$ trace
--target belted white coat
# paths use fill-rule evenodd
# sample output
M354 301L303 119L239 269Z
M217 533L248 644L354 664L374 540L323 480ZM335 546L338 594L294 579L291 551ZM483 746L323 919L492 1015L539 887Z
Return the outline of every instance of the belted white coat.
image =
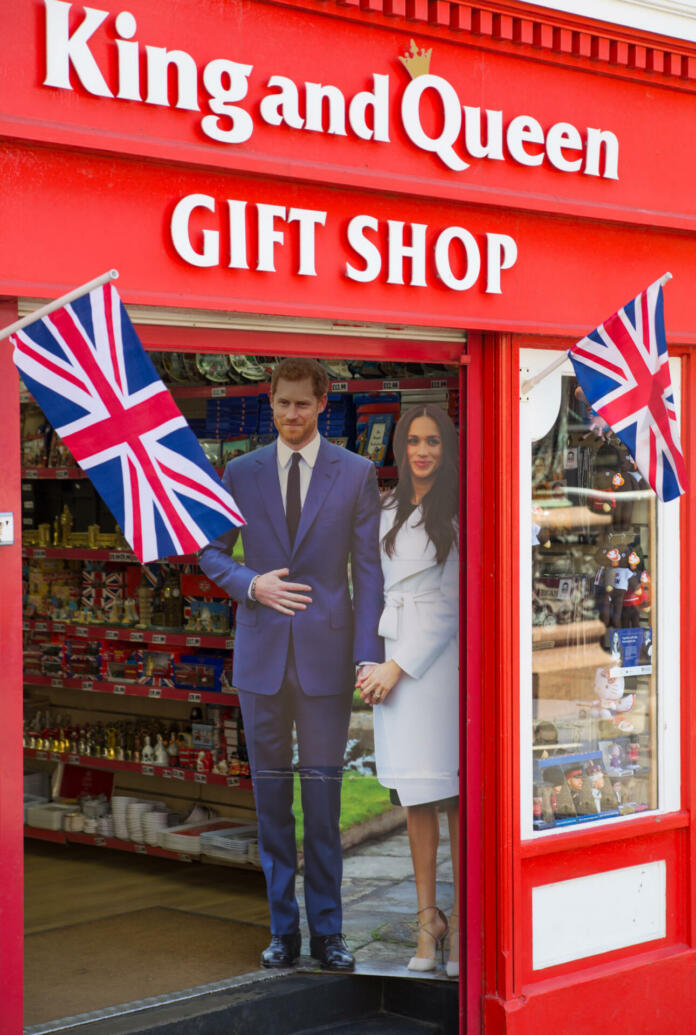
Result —
M454 546L445 563L437 565L435 549L419 522L422 518L421 508L417 508L398 532L394 555L390 559L382 546L381 557L384 579L385 606L380 620L379 634L384 637L386 659L394 659L403 670L403 674L382 704L375 706L373 713L377 775L383 786L396 789L402 805L417 805L458 795L459 723L459 553ZM380 542L393 523L396 509L386 507L381 514Z

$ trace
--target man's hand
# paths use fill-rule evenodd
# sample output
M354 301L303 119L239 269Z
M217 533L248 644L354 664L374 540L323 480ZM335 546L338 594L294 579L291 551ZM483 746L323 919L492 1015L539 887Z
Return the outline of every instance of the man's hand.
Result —
M312 601L311 596L303 595L311 592L311 586L282 581L289 573L289 569L283 568L264 573L257 578L254 587L254 596L258 602L283 614L292 616L297 610L304 610Z

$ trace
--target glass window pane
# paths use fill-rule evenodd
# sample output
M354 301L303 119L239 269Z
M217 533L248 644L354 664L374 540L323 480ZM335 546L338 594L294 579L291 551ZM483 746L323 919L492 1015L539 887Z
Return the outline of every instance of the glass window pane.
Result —
M559 411L551 428L532 444L532 570L531 575L533 732L532 737L533 830L546 830L658 808L657 709L657 533L655 497L638 472L625 446L590 409L574 376L562 376Z

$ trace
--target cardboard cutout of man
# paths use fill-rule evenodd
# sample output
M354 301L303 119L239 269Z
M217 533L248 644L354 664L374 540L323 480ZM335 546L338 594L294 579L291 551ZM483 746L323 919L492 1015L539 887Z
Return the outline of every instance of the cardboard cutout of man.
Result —
M237 601L233 677L240 699L256 799L260 856L266 879L271 918L271 944L262 954L262 966L291 966L300 956L299 910L295 895L296 849L293 798L292 731L296 726L304 824L304 882L311 955L327 969L352 969L354 961L343 940L341 899L342 859L339 825L341 777L355 677L355 666L383 661L383 643L376 633L383 604L383 585L379 555L379 500L375 468L370 461L326 441L318 433L318 416L326 407L329 382L325 369L314 360L286 358L273 371L270 402L278 441L228 463L222 480L238 503L248 524L241 530L245 563L236 562L230 555L239 530L233 530L203 549L200 562L202 570ZM348 579L349 558L353 590L352 603Z

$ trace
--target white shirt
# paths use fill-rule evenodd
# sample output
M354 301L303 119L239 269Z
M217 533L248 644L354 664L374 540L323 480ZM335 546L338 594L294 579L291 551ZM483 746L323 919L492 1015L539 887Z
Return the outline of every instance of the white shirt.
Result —
M299 463L300 483L300 500L303 507L306 498L312 474L317 458L321 442L321 437L318 432L312 440L299 450L294 450L279 437L277 441L277 460L278 474L283 505L286 511L287 491L287 486L290 466L294 452L299 452L301 458Z

